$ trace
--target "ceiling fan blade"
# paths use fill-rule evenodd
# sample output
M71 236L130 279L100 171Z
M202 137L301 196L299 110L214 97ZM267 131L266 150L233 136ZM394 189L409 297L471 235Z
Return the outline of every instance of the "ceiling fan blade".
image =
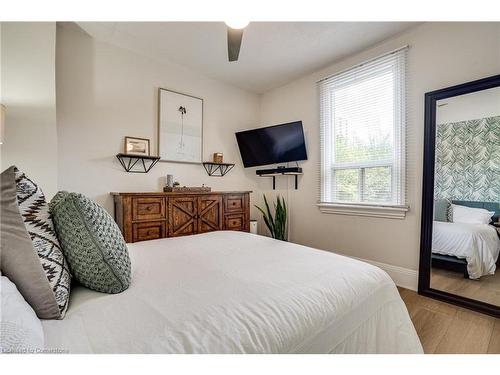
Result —
M228 55L228 57L230 62L239 60L238 59L241 45L243 32L243 29L233 29L227 26Z

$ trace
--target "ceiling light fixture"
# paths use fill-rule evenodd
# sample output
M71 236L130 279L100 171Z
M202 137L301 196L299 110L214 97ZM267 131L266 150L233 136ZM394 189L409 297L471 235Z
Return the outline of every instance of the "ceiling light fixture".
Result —
M229 28L237 30L244 29L249 23L250 22L245 20L239 19L234 19L230 21L225 21L225 23Z

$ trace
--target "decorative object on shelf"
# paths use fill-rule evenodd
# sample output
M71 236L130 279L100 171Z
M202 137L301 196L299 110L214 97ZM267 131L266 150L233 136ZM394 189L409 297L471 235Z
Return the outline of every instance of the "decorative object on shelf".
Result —
M165 187L164 187L163 191L166 192L177 192L181 193L198 192L211 192L211 187L208 187L203 184L201 187L190 187L182 186L184 187L178 186L175 182L173 188Z
M208 175L211 176L221 177L228 173L235 165L236 164L230 163L223 163L207 162L203 162L203 165Z
M298 188L298 176L303 174L302 168L298 167L286 167L282 166L275 169L256 170L256 174L261 177L272 177L273 181L273 190L275 190L275 177L278 176L289 175L293 175L295 179L295 190L299 189Z
M170 174L167 174L166 179L166 187L173 187L174 185L174 176Z
M215 163L222 164L223 162L223 153L214 153L213 156L213 163Z
M116 156L119 161L126 172L135 173L146 173L150 171L153 167L158 162L160 158L156 156L147 156L133 155L120 153L116 155ZM139 169L133 169L138 165Z
M159 155L162 161L182 162L191 163L201 163L202 155L203 99L165 89L159 88L159 106L158 145Z
M272 238L279 239L277 240L287 241L288 237L287 230L287 211L286 204L284 198L277 196L276 201L274 204L274 218L269 205L267 199L265 195L263 195L265 207L265 210L256 205L254 206L262 213L264 221L271 234Z
M173 179L173 175L169 175L167 175L167 184L163 189L164 192L173 192L173 189L179 187L180 187L180 183L177 181L174 182ZM171 178L171 184L168 183L168 177L170 176Z
M150 156L150 141L149 139L125 136L124 145L124 154L128 155L143 156Z

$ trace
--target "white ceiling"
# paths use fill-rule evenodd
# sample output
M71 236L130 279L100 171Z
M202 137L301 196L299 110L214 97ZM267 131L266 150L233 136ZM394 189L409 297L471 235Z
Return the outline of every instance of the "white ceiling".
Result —
M407 22L253 22L245 29L238 62L228 62L227 51L226 26L221 22L78 22L79 26L96 39L125 48L158 60L173 62L196 70L208 76L256 93L261 93L284 84L401 32L418 24Z

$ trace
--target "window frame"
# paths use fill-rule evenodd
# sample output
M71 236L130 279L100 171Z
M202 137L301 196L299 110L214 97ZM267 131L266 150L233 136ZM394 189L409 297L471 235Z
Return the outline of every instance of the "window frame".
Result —
M340 200L334 201L340 203L347 203L351 204L356 203L377 204L378 203L364 200L364 196L366 193L365 183L366 169L377 168L391 168L391 194L395 194L394 191L397 190L393 171L394 169L394 160L383 160L379 161L367 162L338 163L334 163L331 167L332 170L331 195L337 197L335 172L345 170L358 170L358 188L357 193L360 198L358 201L346 201ZM379 204L392 204L388 203L382 202Z
M319 81L321 136L320 197L318 204L320 212L352 215L371 216L404 219L409 208L406 204L406 146L405 134L406 118L406 53L409 46L405 46L353 67L337 74ZM335 162L335 127L333 123L334 105L331 101L333 95L332 91L379 75L391 70L395 76L394 83L394 110L393 149L392 158L383 160L360 162ZM362 199L365 191L365 177L366 169L374 167L389 167L391 171L391 184L392 202L367 202ZM347 169L358 169L358 201L350 201L332 200L336 195L336 186L335 171ZM352 77L342 77L344 83L328 88L322 87L321 82L327 80L353 72L368 64L373 64L373 72L362 71L358 78L355 73ZM383 59L398 53L398 57L388 61L388 65L377 70L377 64ZM328 107L331 111L327 111L322 107L325 99L322 95L330 95Z

